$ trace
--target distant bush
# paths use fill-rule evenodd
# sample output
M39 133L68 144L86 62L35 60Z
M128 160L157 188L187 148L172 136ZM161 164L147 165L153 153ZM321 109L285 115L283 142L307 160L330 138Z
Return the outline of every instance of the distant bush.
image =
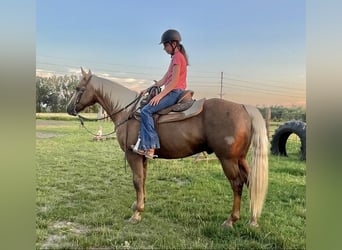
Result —
M299 120L305 122L306 122L306 110L302 107L290 107L276 106L272 106L270 107L271 111L271 120L275 122L282 122L292 120ZM268 107L258 107L264 118L265 117L266 117Z

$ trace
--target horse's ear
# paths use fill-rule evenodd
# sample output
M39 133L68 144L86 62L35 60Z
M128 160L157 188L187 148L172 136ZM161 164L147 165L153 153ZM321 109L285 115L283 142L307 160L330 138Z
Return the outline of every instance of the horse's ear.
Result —
M87 76L87 75L82 66L81 68L81 72L84 78L85 77Z
M90 69L89 68L88 75L91 76L92 74L92 73Z

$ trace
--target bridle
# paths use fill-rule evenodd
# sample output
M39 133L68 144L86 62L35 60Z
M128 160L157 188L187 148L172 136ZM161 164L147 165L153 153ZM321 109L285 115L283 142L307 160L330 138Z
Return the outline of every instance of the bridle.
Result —
M78 117L78 112L76 110L76 106L79 102L82 96L86 89L85 86L80 87L82 88L76 87L77 96L75 98L74 105L73 103L74 108L73 113L76 117L76 114ZM91 79L93 75L91 75L87 80L85 84L86 85L88 84Z

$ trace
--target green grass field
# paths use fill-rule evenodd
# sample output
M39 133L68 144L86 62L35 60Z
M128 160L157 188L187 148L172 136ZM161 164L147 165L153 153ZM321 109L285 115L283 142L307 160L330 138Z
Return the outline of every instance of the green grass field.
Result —
M244 190L241 211L241 218L230 231L221 227L222 222L229 216L232 205L232 191L215 156L211 155L200 161L195 161L194 157L175 160L154 160L149 163L147 182L147 200L141 223L133 226L128 221L132 213L130 206L136 198L129 166L125 166L124 156L115 139L102 141L93 141L91 136L80 126L78 121L73 119L46 120L40 115L36 127L36 165L37 181L36 215L37 249L166 249L301 249L305 248L306 209L305 203L306 175L306 163L299 161L299 139L294 136L290 137L287 147L289 157L269 156L269 189L263 212L259 221L260 228L250 229L247 224L249 219L249 203L246 187ZM94 132L100 124L105 133L110 132L114 129L112 122L89 122L85 125Z

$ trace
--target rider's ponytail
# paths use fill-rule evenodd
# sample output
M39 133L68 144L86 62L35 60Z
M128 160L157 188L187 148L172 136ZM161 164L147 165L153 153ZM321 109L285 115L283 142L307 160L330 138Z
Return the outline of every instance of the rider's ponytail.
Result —
M188 61L188 57L186 53L186 51L183 45L181 44L177 45L179 46L179 50L184 56L186 60L186 64L189 65Z

